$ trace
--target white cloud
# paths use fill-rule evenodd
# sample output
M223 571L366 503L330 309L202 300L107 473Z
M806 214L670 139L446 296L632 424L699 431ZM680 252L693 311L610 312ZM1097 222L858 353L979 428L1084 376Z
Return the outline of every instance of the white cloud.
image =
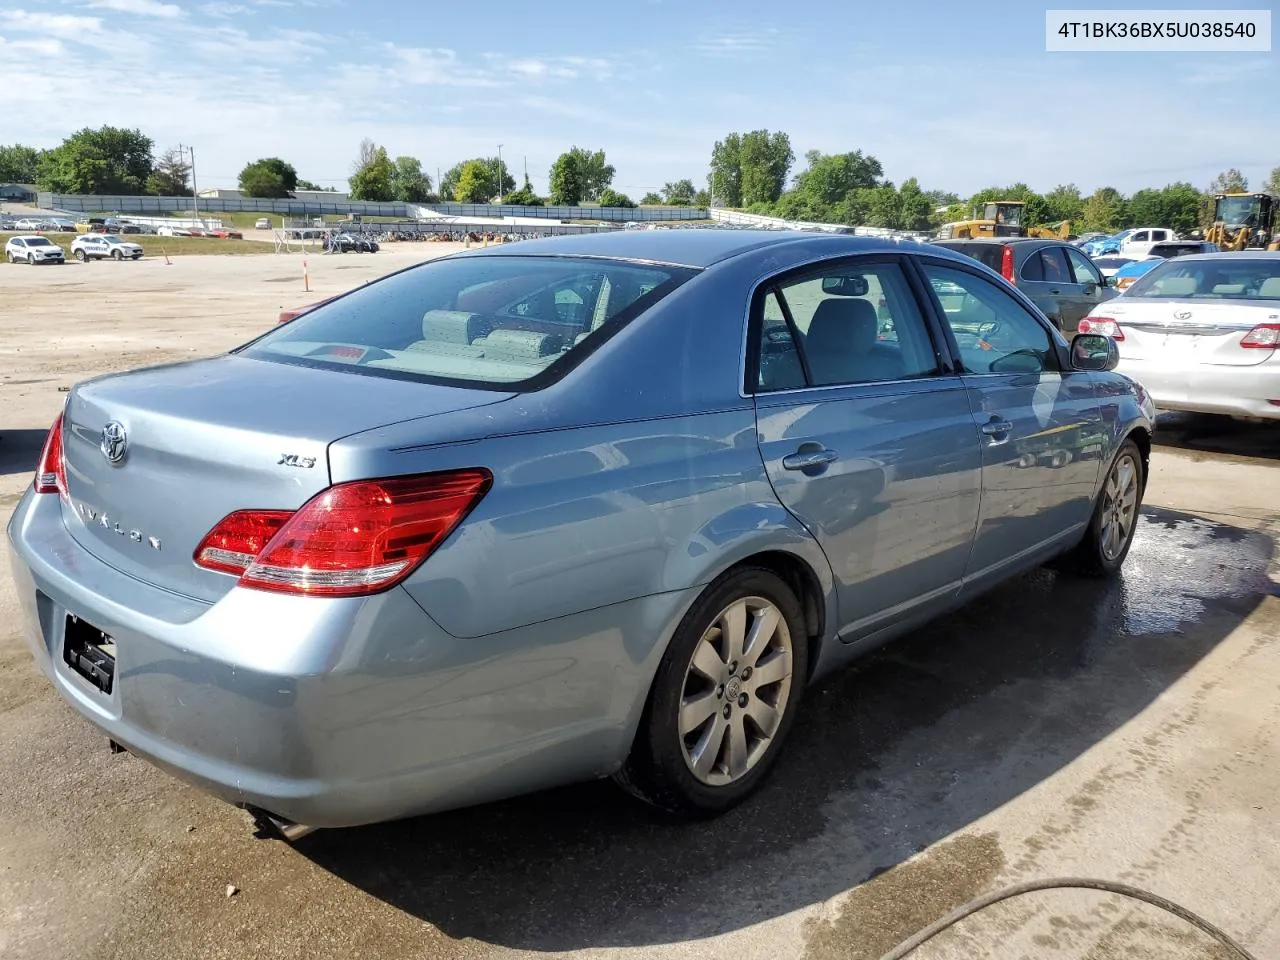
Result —
M400 47L393 43L384 43L383 48L395 63L383 71L383 76L387 82L404 82L421 85L492 87L500 85L500 81L489 71L464 64L453 49L441 48L420 48Z
M202 5L200 10L208 16L227 18L242 14L252 13L248 7L241 4L222 2L210 2Z
M601 81L612 75L612 64L608 59L576 56L565 56L544 58L518 57L496 53L487 53L483 56L492 68L505 71L530 80L553 79L577 79L584 76Z
M46 38L10 41L0 35L0 57L3 51L10 51L19 56L30 55L53 57L63 56L67 53L67 49L61 41L55 38Z
M707 56L724 58L753 57L768 51L778 37L778 32L775 28L756 31L735 31L714 35L703 36L693 43L693 49Z
M11 29L37 33L69 39L76 39L87 33L99 33L102 29L102 18L58 14L34 13L23 10L12 10L0 12L0 25Z
M183 12L176 4L163 3L158 0L88 0L88 5L92 8L98 8L137 15L173 19L181 17Z

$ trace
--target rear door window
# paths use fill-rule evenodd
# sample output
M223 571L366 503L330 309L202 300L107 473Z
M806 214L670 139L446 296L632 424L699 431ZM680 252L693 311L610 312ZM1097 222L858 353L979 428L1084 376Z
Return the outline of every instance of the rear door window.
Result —
M1043 265L1045 282L1062 284L1074 282L1061 249L1057 247L1048 247L1040 250L1039 255Z
M263 359L323 367L361 367L359 372L480 386L534 389L549 382L543 374L574 352L591 350L593 342L630 321L697 272L689 268L638 264L603 259L508 256L476 256L441 259L395 274L314 309L251 344L244 353Z

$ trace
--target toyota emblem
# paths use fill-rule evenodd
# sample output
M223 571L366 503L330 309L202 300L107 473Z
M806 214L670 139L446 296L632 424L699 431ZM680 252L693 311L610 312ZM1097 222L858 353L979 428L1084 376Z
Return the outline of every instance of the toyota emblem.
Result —
M116 421L110 421L102 429L100 440L100 450L108 462L115 464L121 462L126 456L128 442L126 433L122 424Z

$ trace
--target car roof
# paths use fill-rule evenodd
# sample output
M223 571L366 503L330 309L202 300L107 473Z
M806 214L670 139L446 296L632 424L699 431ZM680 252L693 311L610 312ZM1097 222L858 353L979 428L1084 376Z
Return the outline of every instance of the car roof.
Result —
M1053 238L1011 237L978 237L976 238L949 238L939 239L931 242L941 245L947 244L970 243L1000 245L1006 244L1027 246L1038 245L1072 245L1069 241Z
M928 251L929 246L914 241L797 231L740 230L706 228L679 228L665 230L627 231L554 237L458 253L451 256L540 256L595 257L652 262L697 268L705 268L748 252L790 244L806 244L822 255L834 256L881 252ZM945 256L957 256L949 251Z
M1181 263L1201 261L1213 262L1228 259L1257 260L1275 260L1280 259L1280 251L1254 250L1246 250L1242 251L1226 251L1186 255L1165 262L1174 262Z

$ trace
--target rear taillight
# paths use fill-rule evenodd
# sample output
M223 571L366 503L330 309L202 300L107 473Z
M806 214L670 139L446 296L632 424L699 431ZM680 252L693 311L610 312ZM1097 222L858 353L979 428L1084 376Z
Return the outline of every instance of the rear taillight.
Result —
M1009 282L1016 285L1014 266L1014 259L1012 246L1004 245L1002 249L1001 270L1001 275Z
M34 484L35 493L57 493L65 496L67 491L63 450L63 414L59 414L48 432L38 463Z
M1241 339L1240 346L1246 348L1275 349L1280 347L1280 324L1270 323L1264 323L1254 327Z
M483 468L442 473L340 484L319 493L293 514L277 511L242 511L229 515L206 536L193 556L198 567L239 574L242 587L303 595L354 596L381 591L403 580L441 544L489 490L493 476Z
M1102 317L1088 317L1079 321L1077 332L1083 334L1106 335L1117 341L1123 341L1125 337L1124 333L1118 322L1112 318Z

